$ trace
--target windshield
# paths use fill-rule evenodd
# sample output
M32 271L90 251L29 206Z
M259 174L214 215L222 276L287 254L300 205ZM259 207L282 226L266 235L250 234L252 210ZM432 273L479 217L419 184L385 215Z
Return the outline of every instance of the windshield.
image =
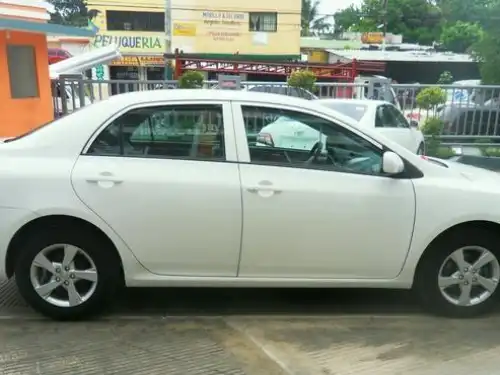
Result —
M365 105L354 103L343 102L331 101L319 101L324 105L329 108L339 112L355 120L356 121L360 121L366 112L368 107Z

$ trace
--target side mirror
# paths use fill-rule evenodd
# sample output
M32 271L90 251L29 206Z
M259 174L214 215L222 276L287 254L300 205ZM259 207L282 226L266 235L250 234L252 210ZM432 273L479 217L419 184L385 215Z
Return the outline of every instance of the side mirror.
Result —
M383 172L389 175L396 175L404 171L404 163L400 156L395 153L391 151L388 151L383 154L382 167Z
M414 120L410 120L410 127L414 128L418 128L419 127L419 123L418 122Z

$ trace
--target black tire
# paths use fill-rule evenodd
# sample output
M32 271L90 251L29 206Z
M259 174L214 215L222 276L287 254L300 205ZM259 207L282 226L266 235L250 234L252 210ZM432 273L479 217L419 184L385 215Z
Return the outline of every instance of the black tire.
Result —
M55 320L80 320L96 316L109 306L115 292L120 284L121 274L119 260L114 250L109 248L109 244L101 240L100 236L84 228L58 228L51 230L43 230L29 237L18 250L20 254L15 266L15 279L20 293L32 308L45 316ZM88 300L74 307L59 307L51 304L38 295L33 286L30 279L30 268L33 260L41 250L55 244L67 244L76 246L85 251L95 264L98 277L97 287Z
M421 143L418 148L416 154L419 155L425 155L425 147L424 143Z
M479 246L489 250L500 262L500 237L486 230L478 229L463 229L460 231L454 231L445 237L435 242L428 248L417 269L413 288L422 304L426 310L436 315L457 318L470 318L480 316L492 312L497 305L500 287L497 287L491 296L483 302L479 304L471 306L458 306L448 301L441 293L438 283L438 278L440 269L447 257L456 250L466 246Z

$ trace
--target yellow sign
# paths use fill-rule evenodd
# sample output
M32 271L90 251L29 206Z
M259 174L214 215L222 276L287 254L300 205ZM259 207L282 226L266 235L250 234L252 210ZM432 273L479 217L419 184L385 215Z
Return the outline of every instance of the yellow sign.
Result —
M196 36L197 29L195 24L194 23L182 22L175 22L173 26L173 36L181 36L192 37Z
M362 34L361 39L362 42L368 44L381 44L383 41L383 33L379 32L368 32Z
M112 66L165 66L164 58L161 56L123 56L122 58L117 60L113 60L110 64Z

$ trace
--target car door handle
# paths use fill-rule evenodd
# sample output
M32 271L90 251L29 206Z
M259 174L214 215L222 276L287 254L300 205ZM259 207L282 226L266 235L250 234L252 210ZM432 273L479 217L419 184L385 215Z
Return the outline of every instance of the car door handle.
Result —
M276 188L270 187L257 186L253 187L247 187L246 190L252 193L256 193L260 191L265 191L278 193L282 191L282 190Z
M270 181L265 180L260 182L255 186L250 186L246 187L246 190L252 193L264 192L268 192L279 193L283 190L274 187Z
M104 172L95 177L92 177L86 178L87 183L88 182L94 183L105 182L112 182L117 184L123 182L123 180L114 176L110 173L106 172Z

